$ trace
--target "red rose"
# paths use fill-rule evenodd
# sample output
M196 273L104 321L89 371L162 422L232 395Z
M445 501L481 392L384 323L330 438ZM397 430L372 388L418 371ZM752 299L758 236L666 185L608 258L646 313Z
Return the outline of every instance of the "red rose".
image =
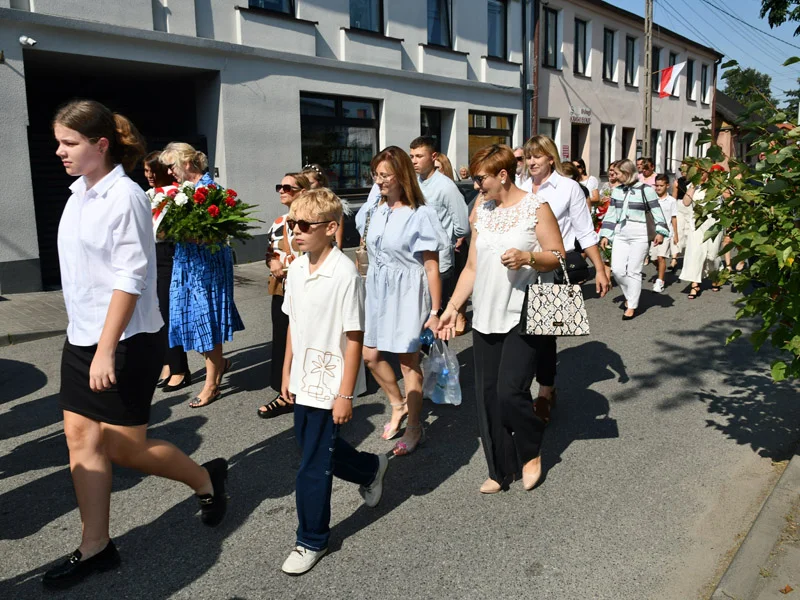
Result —
M176 188L174 188L170 190L165 194L170 198L174 198L178 193L178 189Z
M236 205L236 201L234 197L229 197L225 199L225 204L229 207L235 207Z
M234 198L238 196L237 192L236 192L232 189L228 188L226 192L229 197L233 197Z
M210 215L214 218L218 217L220 213L220 211L219 207L215 205L210 205L207 210Z
M193 198L195 203L198 204L202 204L206 201L207 197L207 195L203 193L199 190L194 193Z
M207 187L211 189L217 189L217 187L216 185L212 183L213 184L209 184Z

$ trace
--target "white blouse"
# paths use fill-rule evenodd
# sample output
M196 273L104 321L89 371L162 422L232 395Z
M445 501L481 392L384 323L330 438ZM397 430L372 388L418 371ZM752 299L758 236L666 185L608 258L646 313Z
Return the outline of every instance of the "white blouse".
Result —
M132 317L120 339L125 339L142 332L157 333L163 325L156 293L156 268L152 216L149 199L138 185L125 175L122 165L118 165L90 189L86 189L85 177L81 177L70 186L72 193L62 214L58 232L58 247L63 293L69 320L67 335L69 342L78 346L91 346L97 344L101 335L113 291L119 290L139 296Z
M536 213L540 205L540 199L534 193L528 193L519 203L506 208L498 207L494 201L487 201L477 210L476 229L478 233L476 245L477 258L475 284L472 297L473 307L473 328L483 334L506 333L519 324L526 290L536 277L537 271L526 265L517 270L508 269L501 262L500 257L509 249L514 248L527 252L541 252L541 246L535 233L535 227L538 221Z

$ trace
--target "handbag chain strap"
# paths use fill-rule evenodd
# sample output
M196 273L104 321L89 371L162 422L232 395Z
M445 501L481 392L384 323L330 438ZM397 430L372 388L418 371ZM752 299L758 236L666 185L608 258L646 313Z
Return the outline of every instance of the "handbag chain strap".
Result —
M366 243L371 216L373 209L372 209L367 212L365 223L365 227L364 234L361 240L360 247L362 250L366 250Z
M567 267L565 260L562 254L557 250L551 250L550 252L556 256L558 260L564 274L564 278L567 286L571 286L571 283L569 279ZM538 273L538 283L541 284L541 273Z

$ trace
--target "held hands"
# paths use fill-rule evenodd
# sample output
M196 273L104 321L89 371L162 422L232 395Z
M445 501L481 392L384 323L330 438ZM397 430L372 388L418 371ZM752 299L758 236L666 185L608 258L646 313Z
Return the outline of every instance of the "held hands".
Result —
M506 251L500 258L502 264L507 268L513 270L518 270L523 266L529 264L531 253L518 250L519 249L511 248Z
M110 388L117 383L115 372L115 358L114 353L107 354L97 351L90 366L89 381L90 389L95 392L101 392Z
M342 425L350 421L352 417L352 400L336 395L334 402L332 414L334 424L338 425Z

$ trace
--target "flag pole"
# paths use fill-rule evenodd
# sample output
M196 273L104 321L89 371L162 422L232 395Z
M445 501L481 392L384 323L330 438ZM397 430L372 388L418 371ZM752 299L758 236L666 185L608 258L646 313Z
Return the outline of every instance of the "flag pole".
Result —
M644 109L643 122L644 128L642 144L643 150L643 156L650 157L651 151L650 144L652 125L652 35L653 13L653 0L645 0L645 50L644 71L645 75L644 88Z

